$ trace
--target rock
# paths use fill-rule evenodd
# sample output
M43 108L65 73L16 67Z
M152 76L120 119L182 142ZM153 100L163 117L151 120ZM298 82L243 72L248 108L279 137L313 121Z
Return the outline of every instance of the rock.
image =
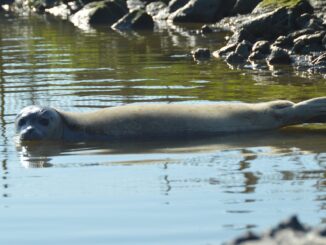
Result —
M298 30L291 33L286 36L290 37L291 39L295 39L300 36L308 34L312 34L315 33L315 30L311 28L306 28L304 29Z
M154 2L150 3L146 6L146 12L154 18L152 19L163 20L164 20L168 18L169 14L169 9L167 5L163 2L159 1L158 2Z
M236 53L245 58L249 58L248 57L250 53L252 48L252 44L250 42L246 41L241 41L243 42L239 43L235 50L235 54Z
M273 44L273 46L276 46L282 48L289 48L293 46L293 39L291 37L287 36L279 36L275 41Z
M245 58L239 54L235 52L230 52L232 53L229 53L226 57L225 61L230 64L241 64L245 63L246 59L247 58Z
M111 27L116 30L120 30L122 31L126 30L145 29L153 29L154 27L154 22L152 17L142 9L135 9L129 13L124 16L114 24Z
M290 56L287 51L281 48L275 47L273 47L271 51L271 53L267 59L268 63L272 65L277 64L290 64L292 61Z
M81 6L79 5L74 1L75 2L64 3L60 4L51 8L46 8L45 11L46 12L54 16L59 17L63 19L69 19L69 18L71 15L79 10L80 10Z
M264 0L260 3L259 3L253 11L253 13L265 13L274 9L281 8L287 8L292 10L296 16L297 17L303 13L313 13L313 8L308 0L287 0L283 1L275 0Z
M189 1L190 0L171 0L169 3L168 8L169 6L169 12L172 13L176 11L186 5Z
M255 52L257 51L263 54L269 54L270 52L270 42L265 40L260 40L262 41L258 41L255 43L254 44L252 48L252 51Z
M313 14L314 10L309 1L307 0L296 0L297 3L291 6L289 10L291 15L291 21L293 21L294 22L297 18L303 14L307 13L308 14ZM289 2L291 2L290 0Z
M241 244L252 241L256 241L260 240L260 237L254 233L249 231L250 232L247 232L243 235L235 239L230 243L228 244L231 245L236 245Z
M266 13L260 14L255 18L251 19L243 24L240 28L240 31L244 32L249 33L254 37L255 40L245 39L252 42L256 41L260 39L274 41L278 36L282 35L286 35L292 31L296 30L295 19L304 13L310 13L312 8L310 4L305 0L297 0L297 4L289 8L285 6L276 9L272 11ZM266 1L266 0L257 6L263 5L263 3L272 2L278 2L276 1ZM237 41L242 41L241 39Z
M252 10L263 0L237 0L231 12L232 15L243 14L248 14L252 12Z
M325 50L326 48L326 35L325 35L322 40L322 44Z
M268 40L272 40L277 38L278 36L287 34L292 28L289 23L289 14L286 8L281 8L272 12L258 16L258 17L248 21L248 22L244 23L242 27L241 26L242 31L246 30L245 31L253 36L255 40L245 39L252 42L259 39Z
M313 229L304 225L300 222L296 216L294 216L289 219L282 222L274 227L269 231L261 233L262 234L247 233L225 244L230 245L278 245L282 244L291 245L302 245L306 244L313 245L317 245L326 244L326 239L324 236L326 230L324 228L323 230Z
M319 52L324 50L324 48L322 44L322 41L325 35L325 33L323 30L322 32L318 32L313 34L308 34L297 37L293 42L294 42L293 51L296 53L302 53Z
M263 0L257 6L264 4L277 6L277 9L260 8L256 7L254 11L259 8L261 10L254 13L256 17L252 18L253 14L249 16L242 16L231 17L223 20L215 26L222 28L227 25L228 30L234 31L226 46L212 53L214 57L223 58L227 62L233 64L240 64L248 61L265 65L265 61L270 64L291 64L297 68L310 69L321 71L326 69L323 59L320 58L320 65L313 65L311 62L316 53L324 52L326 49L326 19L324 22L313 13L313 9L307 0ZM244 46L244 42L253 43L255 44L250 48ZM241 2L237 1L234 6ZM263 63L258 61L263 59Z
M1 6L4 5L10 5L14 3L14 0L0 0L0 5L0 9L4 10Z
M308 26L307 24L307 28L311 28L315 30L325 30L325 25L323 24L323 20L318 18L311 18L309 21Z
M212 33L214 31L207 25L203 25L201 28L201 33L205 35L206 34Z
M248 60L253 61L265 59L267 56L266 54L262 54L262 53L258 51L254 51L249 55Z
M146 6L144 1L140 0L126 0L127 8L128 6L129 12L130 12L136 9L145 9L145 5ZM89 1L91 0L86 0Z
M191 0L181 8L178 9L170 15L168 19L174 22L214 22L218 20L227 15L228 11L230 11L234 4L236 0L230 0L226 1L220 0Z
M260 40L262 41L258 41L253 45L252 49L252 53L251 53L248 58L250 61L266 59L265 58L270 54L271 50L270 46L271 46L270 42L269 42L265 40Z
M315 13L318 17L326 19L326 4L325 0L310 0L311 5L314 7L314 11Z
M92 2L87 4L80 10L70 17L70 21L75 25L82 28L87 27L90 25L99 24L107 24L111 25L121 18L126 14L127 14L128 10L125 0L104 0L106 1Z
M211 55L211 53L209 49L205 48L199 48L195 50L194 50L191 52L192 56L195 61L200 61L210 59Z
M305 13L303 14L296 19L295 22L296 26L301 29L306 28L308 27L310 19L312 18L312 15L307 13Z
M293 216L288 219L283 221L276 226L276 227L271 229L269 233L270 236L272 237L276 235L279 232L286 229L290 229L294 231L306 232L310 230L302 224L300 222L297 217L298 216Z
M324 53L315 58L311 61L311 66L308 70L309 72L316 73L314 72L322 73L326 73L326 53ZM325 229L325 233L326 235L326 231Z
M223 57L227 56L230 52L235 51L235 50L237 46L237 44L229 44L231 45L227 45L218 50L219 51L214 52L214 57Z
M322 65L326 67L326 53L323 54L314 59L311 63L316 66L317 64L318 66Z

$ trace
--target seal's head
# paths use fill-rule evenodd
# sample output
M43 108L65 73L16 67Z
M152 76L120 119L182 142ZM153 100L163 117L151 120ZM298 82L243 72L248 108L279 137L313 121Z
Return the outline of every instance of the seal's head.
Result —
M48 107L34 106L24 107L16 117L15 123L16 133L20 141L39 140L56 140L62 138L63 129L63 125L61 117L58 112L54 109Z

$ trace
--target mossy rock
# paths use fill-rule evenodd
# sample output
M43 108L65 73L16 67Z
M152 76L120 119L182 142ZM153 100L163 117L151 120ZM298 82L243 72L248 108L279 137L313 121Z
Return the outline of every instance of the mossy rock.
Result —
M283 7L291 8L304 1L302 0L264 0L258 5L263 8L266 7L274 8Z
M272 11L279 8L283 8L287 9L292 10L297 14L308 13L313 13L314 9L313 8L308 0L264 0L258 4L254 10L253 13L264 13Z
M313 12L313 8L308 0L264 0L258 4L253 12L256 13L267 12L272 11L278 8L295 9L300 9L304 10L301 12L309 12L309 13Z

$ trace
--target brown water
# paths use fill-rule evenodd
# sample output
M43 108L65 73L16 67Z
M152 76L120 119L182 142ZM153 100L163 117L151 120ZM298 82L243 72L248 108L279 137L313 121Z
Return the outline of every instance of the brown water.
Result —
M0 244L218 244L249 229L258 230L266 228L295 213L307 224L319 225L325 222L326 130L321 126L316 127L308 126L274 133L231 136L199 140L171 142L89 143L70 144L58 143L31 144L15 147L13 122L16 113L23 107L32 104L48 105L71 111L87 111L96 108L133 103L195 103L229 101L257 102L275 99L289 99L295 101L326 95L326 80L321 77L297 72L283 67L271 68L267 70L232 69L224 63L215 59L199 64L194 62L188 54L193 48L204 47L214 50L223 45L226 33L214 34L208 36L190 35L189 31L199 26L159 28L152 32L130 33L119 34L103 27L95 31L80 31L67 22L40 17L18 18L1 14L0 19L0 108L1 112L0 145L1 176L0 183Z

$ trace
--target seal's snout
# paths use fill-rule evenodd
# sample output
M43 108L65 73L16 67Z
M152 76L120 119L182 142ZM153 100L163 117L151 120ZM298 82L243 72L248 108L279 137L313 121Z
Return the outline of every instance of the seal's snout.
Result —
M19 136L20 140L38 140L42 139L42 135L33 127L31 126L29 126L21 132Z

